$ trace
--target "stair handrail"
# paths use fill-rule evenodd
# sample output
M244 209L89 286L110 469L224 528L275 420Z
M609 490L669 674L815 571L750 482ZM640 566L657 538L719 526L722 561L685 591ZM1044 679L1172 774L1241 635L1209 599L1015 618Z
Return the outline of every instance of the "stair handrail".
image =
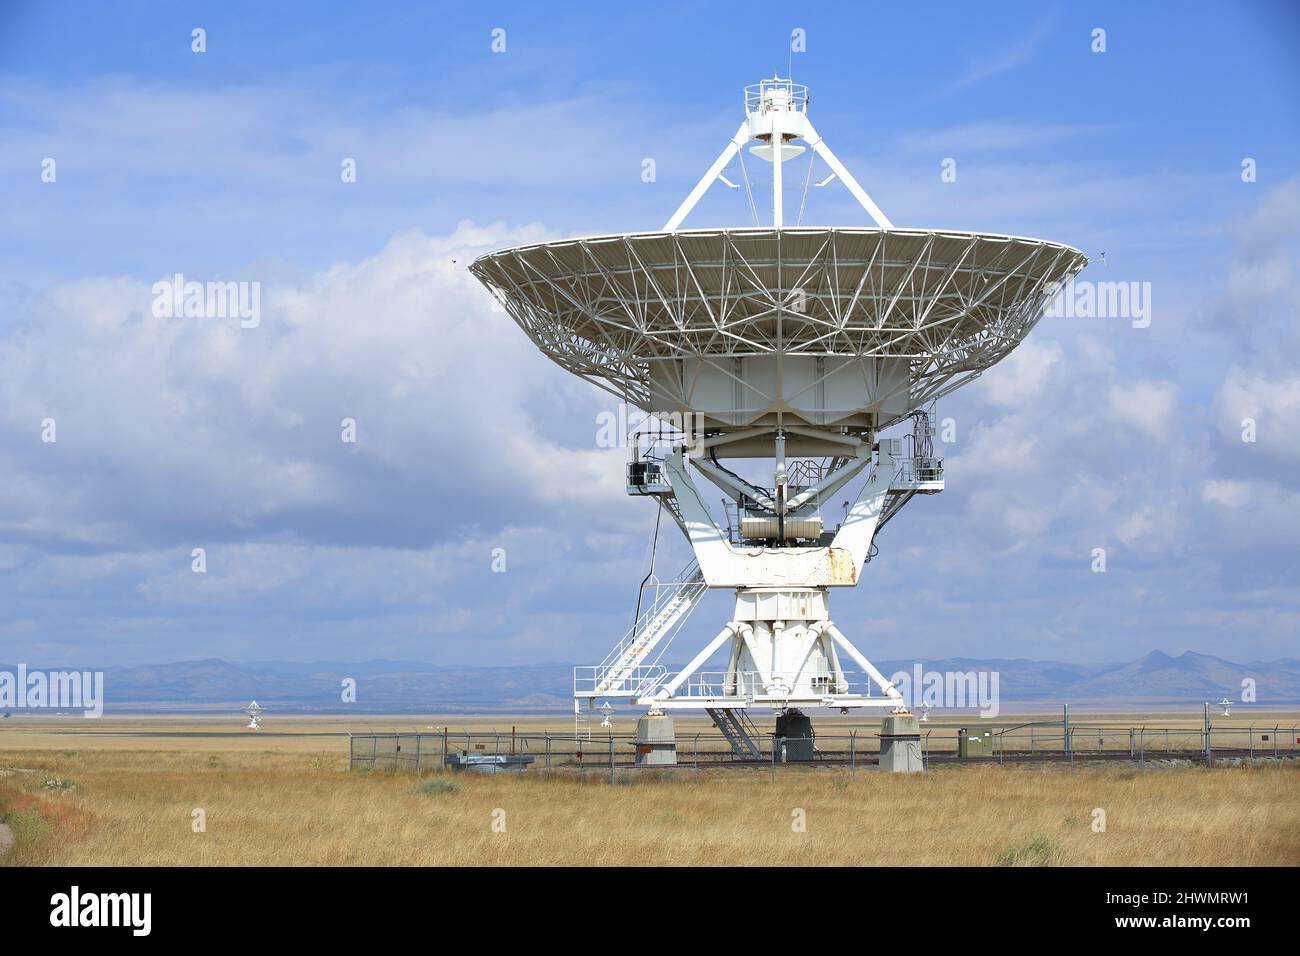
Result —
M609 651L598 667L612 666L619 659L635 641L637 636L679 595L703 582L702 574L696 559L692 558L677 576L678 580L671 582L658 581L653 586L656 590L655 599L641 614L631 626L617 645Z

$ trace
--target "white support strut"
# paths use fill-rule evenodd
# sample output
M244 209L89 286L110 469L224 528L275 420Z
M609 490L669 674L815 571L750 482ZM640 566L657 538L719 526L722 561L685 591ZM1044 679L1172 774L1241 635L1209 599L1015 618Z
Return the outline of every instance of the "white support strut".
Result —
M773 153L773 227L779 231L783 226L783 166L784 166L782 137L778 131L773 137L772 147Z
M849 171L839 160L808 121L807 126L807 140L816 152L831 168L858 202L867 212L881 229L894 229L893 224L884 213L859 184Z
M845 653L874 680L880 685L886 695L901 707L905 705L904 699L898 690L839 630L831 621L823 622L820 626Z
M867 456L844 466L819 483L785 502L784 509L787 513L792 513L809 502L833 494L850 481L872 462L869 453Z
M685 667L659 689L655 696L659 699L671 698L684 682L688 680L725 642L738 635L744 637L746 632L751 630L749 625L733 621L728 623L716 637Z
M676 232L715 180L720 179L726 166L750 140L766 139L763 156L769 151L773 169L772 213L774 229L781 230L784 226L783 187L783 163L803 147L787 147L786 138L803 138L831 169L833 173L818 185L824 185L837 177L880 229L893 229L893 224L829 147L807 118L806 112L780 85L789 81L773 81L773 86L768 96L760 98L723 151L663 227L663 232Z
M693 209L713 182L718 178L722 171L747 141L748 121L743 121L732 139L663 228L663 232L675 232L685 218Z

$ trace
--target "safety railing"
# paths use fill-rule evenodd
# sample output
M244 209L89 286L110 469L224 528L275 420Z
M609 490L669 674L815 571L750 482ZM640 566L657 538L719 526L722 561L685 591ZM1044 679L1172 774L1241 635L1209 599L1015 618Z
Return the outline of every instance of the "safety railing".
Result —
M898 460L892 487L903 487L916 486L919 490L943 482L944 478L943 458L934 457L909 457Z
M884 692L867 674L845 671L838 675L821 675L809 676L806 672L765 674L757 671L697 671L677 688L674 698L703 698L738 697L751 699L757 697L821 698L830 696L857 695L868 697L880 696Z
M787 79L774 78L761 81L759 84L748 85L745 89L745 106L747 113L765 112L770 108L782 108L806 113L808 97L808 86L801 84L796 84Z
M662 665L638 665L626 670L624 676L617 680L611 680L608 665L578 666L574 668L574 696L597 696L605 693L611 696L630 696L635 697L652 693L653 689L661 685L668 676L668 670Z
M681 570L673 580L665 581L656 578L653 582L645 584L645 590L653 591L654 596L649 605L643 608L638 618L620 641L606 656L597 667L609 667L622 659L632 645L647 632L651 624L668 610L669 606L679 601L694 601L705 588L698 562L692 558Z

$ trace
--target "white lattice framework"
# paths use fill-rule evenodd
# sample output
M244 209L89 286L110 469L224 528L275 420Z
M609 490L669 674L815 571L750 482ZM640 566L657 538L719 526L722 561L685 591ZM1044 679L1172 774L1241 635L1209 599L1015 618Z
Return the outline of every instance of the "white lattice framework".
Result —
M650 366L691 356L728 371L725 359L751 355L810 355L844 359L905 358L911 363L909 408L916 408L956 388L1008 354L1034 326L1051 296L1087 263L1076 249L1047 241L988 234L895 229L735 229L613 235L516 247L480 258L471 267L538 347L562 367L646 410L661 410L676 397L654 393ZM871 423L878 430L892 423L886 420Z

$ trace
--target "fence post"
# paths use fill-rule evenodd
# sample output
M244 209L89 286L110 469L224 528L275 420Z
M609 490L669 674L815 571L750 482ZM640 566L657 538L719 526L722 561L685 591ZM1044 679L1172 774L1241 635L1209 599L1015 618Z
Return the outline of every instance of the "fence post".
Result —
M415 764L416 772L419 773L421 769L421 739L422 735L417 730L416 739Z
M1210 707L1208 702L1204 704L1204 728L1203 732L1204 736L1204 749L1207 762L1207 766L1212 766L1212 753L1210 733L1211 733L1211 724L1209 711Z
M551 748L551 737L548 731L545 734L545 766L548 771L552 769Z
M856 730L852 730L850 736L850 756L851 778L855 778L856 770Z
M1063 705L1063 746L1070 759L1072 765L1073 763L1073 751L1071 737L1069 717L1069 705L1067 703Z
M699 737L699 733L697 732L694 738L694 768L697 772L699 768L699 751L698 747Z
M609 736L609 741L608 745L609 751L610 777L610 785L615 784L615 748L612 732Z
M776 777L776 739L774 734L771 738L771 782L775 783Z

